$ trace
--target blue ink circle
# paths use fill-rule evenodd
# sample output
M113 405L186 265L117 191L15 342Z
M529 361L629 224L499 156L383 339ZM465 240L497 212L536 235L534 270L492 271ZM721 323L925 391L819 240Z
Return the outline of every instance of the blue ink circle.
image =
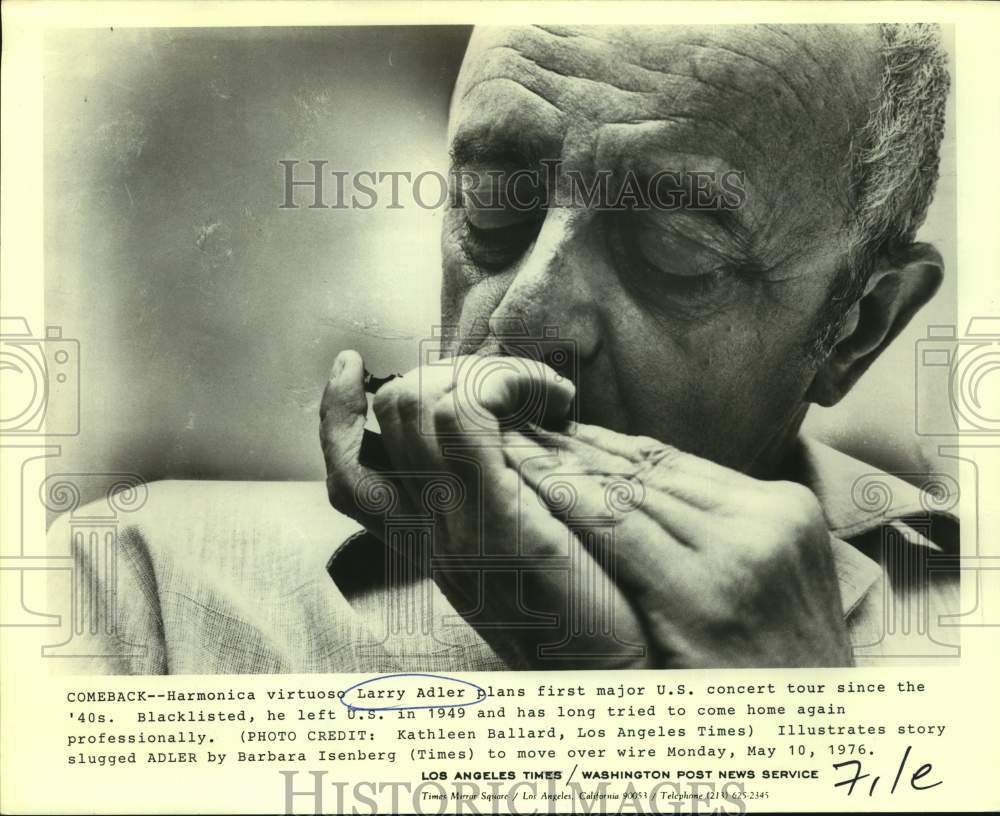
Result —
M346 689L338 699L350 710L361 711L392 711L463 707L477 704L486 700L485 690L473 683L456 678L440 675L420 673L398 673L378 676L364 680ZM344 699L350 692L363 686L386 679L397 678L402 677L423 677L463 684L481 692L483 696L471 701L456 703L443 703L428 705L408 705L368 707L352 705Z

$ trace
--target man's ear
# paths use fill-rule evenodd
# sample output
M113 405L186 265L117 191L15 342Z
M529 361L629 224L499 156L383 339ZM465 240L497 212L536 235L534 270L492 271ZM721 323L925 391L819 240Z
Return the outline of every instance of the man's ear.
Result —
M846 395L865 371L938 289L943 275L943 261L937 250L929 244L915 243L881 262L872 273L863 294L851 308L833 347L817 372L806 396L809 401L827 407L835 404Z

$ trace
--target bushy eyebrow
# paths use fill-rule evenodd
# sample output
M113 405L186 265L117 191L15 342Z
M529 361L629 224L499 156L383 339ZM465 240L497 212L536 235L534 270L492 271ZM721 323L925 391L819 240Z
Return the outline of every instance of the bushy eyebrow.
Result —
M745 220L740 209L720 209L693 210L686 210L687 214L695 214L703 217L718 225L730 236L742 255L748 259L754 257L753 234Z
M753 275L766 273L768 268L762 257L752 230L739 209L708 209L682 208L674 211L663 213L655 228L675 231L687 239L698 243L738 266L742 272Z
M501 165L527 169L538 166L542 160L558 160L558 153L547 140L540 139L527 132L485 134L479 130L465 133L459 132L453 140L449 152L452 165L456 167L497 166Z
M453 169L475 168L538 169L545 160L560 161L560 149L554 147L551 139L541 139L529 130L485 129L474 127L456 134L448 151ZM684 207L671 213L664 213L668 218L668 224L661 224L661 228L683 229L682 224L695 225L700 237L694 239L730 259L748 273L763 273L767 269L762 260L754 230L740 208L734 209ZM710 165L726 166L721 160L715 159ZM629 166L626 162L619 170Z

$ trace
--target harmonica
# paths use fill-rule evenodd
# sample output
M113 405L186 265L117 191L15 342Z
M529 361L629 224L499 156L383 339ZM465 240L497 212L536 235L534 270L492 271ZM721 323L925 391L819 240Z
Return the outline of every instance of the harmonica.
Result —
M376 471L388 471L392 469L392 464L383 442L382 436L378 433L365 429L363 435L359 453L359 461L361 465ZM393 374L383 377L377 376L365 369L363 381L365 393L375 394L382 386L402 375Z

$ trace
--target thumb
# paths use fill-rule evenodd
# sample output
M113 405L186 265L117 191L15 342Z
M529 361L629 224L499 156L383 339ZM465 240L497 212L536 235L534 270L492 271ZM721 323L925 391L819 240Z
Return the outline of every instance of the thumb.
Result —
M368 404L364 389L364 367L361 355L351 349L339 353L333 364L320 404L320 437L328 472L333 468L357 461L362 439Z
M320 406L320 439L326 467L328 496L331 505L337 510L361 523L371 532L381 536L383 524L378 513L379 507L385 502L385 510L394 505L393 496L398 500L398 491L387 478L364 466L360 461L368 404L364 388L364 365L361 357L356 351L347 350L340 353L333 364Z
M541 361L520 357L498 357L475 358L478 369L472 379L479 403L496 417L504 428L522 428L530 424L538 424L544 427L557 427L568 418L575 394L573 382Z

